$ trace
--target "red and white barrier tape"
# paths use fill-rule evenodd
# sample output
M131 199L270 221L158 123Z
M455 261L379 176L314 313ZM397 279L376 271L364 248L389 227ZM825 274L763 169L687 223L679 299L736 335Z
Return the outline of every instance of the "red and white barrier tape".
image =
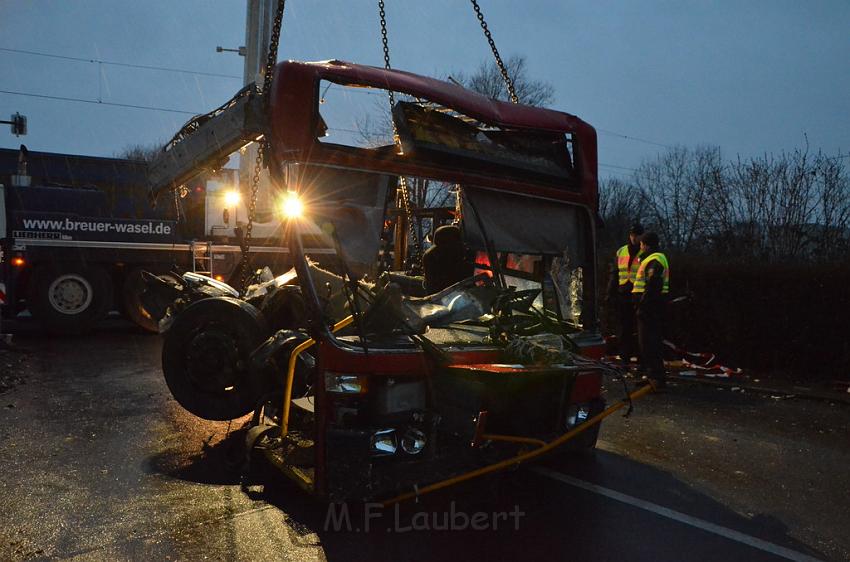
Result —
M735 375L739 375L743 372L741 368L731 368L716 362L716 354L704 352L700 353L690 352L680 348L668 340L663 340L663 344L681 357L683 365L696 371L702 371L704 376L713 377L726 378ZM716 373L711 373L711 371L720 371Z

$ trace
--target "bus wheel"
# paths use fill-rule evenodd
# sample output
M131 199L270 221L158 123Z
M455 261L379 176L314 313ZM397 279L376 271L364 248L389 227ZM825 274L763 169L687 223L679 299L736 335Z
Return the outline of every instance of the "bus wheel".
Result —
M28 297L28 308L35 319L52 334L73 335L89 332L97 322L105 316L112 301L113 292L110 277L104 269L96 266L85 266L81 264L70 264L59 266L44 266L34 270Z
M154 333L159 333L159 322L160 318L154 318L151 314L145 307L142 301L142 294L147 288L142 275L142 270L147 268L134 268L127 275L121 287L120 302L122 313L132 322L147 332ZM157 276L175 279L172 274L164 273Z
M269 335L266 321L258 309L246 302L228 297L216 297L199 300L180 312L164 335L162 358L163 373L171 394L180 405L193 414L204 419L219 421L235 419L253 410L267 389L260 378L250 376L250 355Z

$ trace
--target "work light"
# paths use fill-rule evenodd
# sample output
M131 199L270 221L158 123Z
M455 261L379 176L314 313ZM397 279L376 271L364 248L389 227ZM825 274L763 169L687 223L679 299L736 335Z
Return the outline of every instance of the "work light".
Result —
M301 217L304 209L303 204L297 193L290 191L279 201L279 211L283 219L292 219Z

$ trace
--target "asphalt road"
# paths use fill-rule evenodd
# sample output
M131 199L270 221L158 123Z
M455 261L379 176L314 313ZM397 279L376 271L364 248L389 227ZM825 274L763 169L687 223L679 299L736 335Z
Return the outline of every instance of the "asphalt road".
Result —
M781 400L687 384L640 401L631 417L611 416L602 427L600 446L595 455L548 463L456 487L388 511L355 504L331 513L283 481L248 496L240 491L235 463L241 437L237 424L204 422L184 412L171 398L159 372L160 338L143 335L118 320L111 320L95 336L61 341L36 334L23 325L15 343L28 353L0 353L0 372L6 382L0 389L0 559L146 560L150 559L291 560L713 560L850 559L850 446L850 407L806 400ZM611 399L622 393L612 386Z

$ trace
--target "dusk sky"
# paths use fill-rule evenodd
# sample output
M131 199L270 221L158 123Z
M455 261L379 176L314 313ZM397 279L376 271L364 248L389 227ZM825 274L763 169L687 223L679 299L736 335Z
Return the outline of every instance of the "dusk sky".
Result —
M532 78L550 82L556 90L553 108L576 114L598 128L601 176L622 174L671 145L717 145L727 159L801 147L807 134L810 147L835 156L850 151L850 4L847 0L653 1L533 1L479 0L503 57L525 55ZM233 53L216 53L215 46L234 47L244 44L245 1L238 0L145 0L5 0L0 7L0 115L4 119L16 111L28 116L29 135L16 139L5 124L0 129L0 146L9 149L24 143L32 150L111 156L130 145L167 141L190 114L17 95L32 94L204 113L228 99L241 86L242 58ZM473 70L491 54L469 2L462 0L386 1L393 67L436 76ZM321 60L334 58L373 65L383 65L376 0L288 0L279 59ZM227 76L209 76L38 56L9 49L109 62L182 69Z

